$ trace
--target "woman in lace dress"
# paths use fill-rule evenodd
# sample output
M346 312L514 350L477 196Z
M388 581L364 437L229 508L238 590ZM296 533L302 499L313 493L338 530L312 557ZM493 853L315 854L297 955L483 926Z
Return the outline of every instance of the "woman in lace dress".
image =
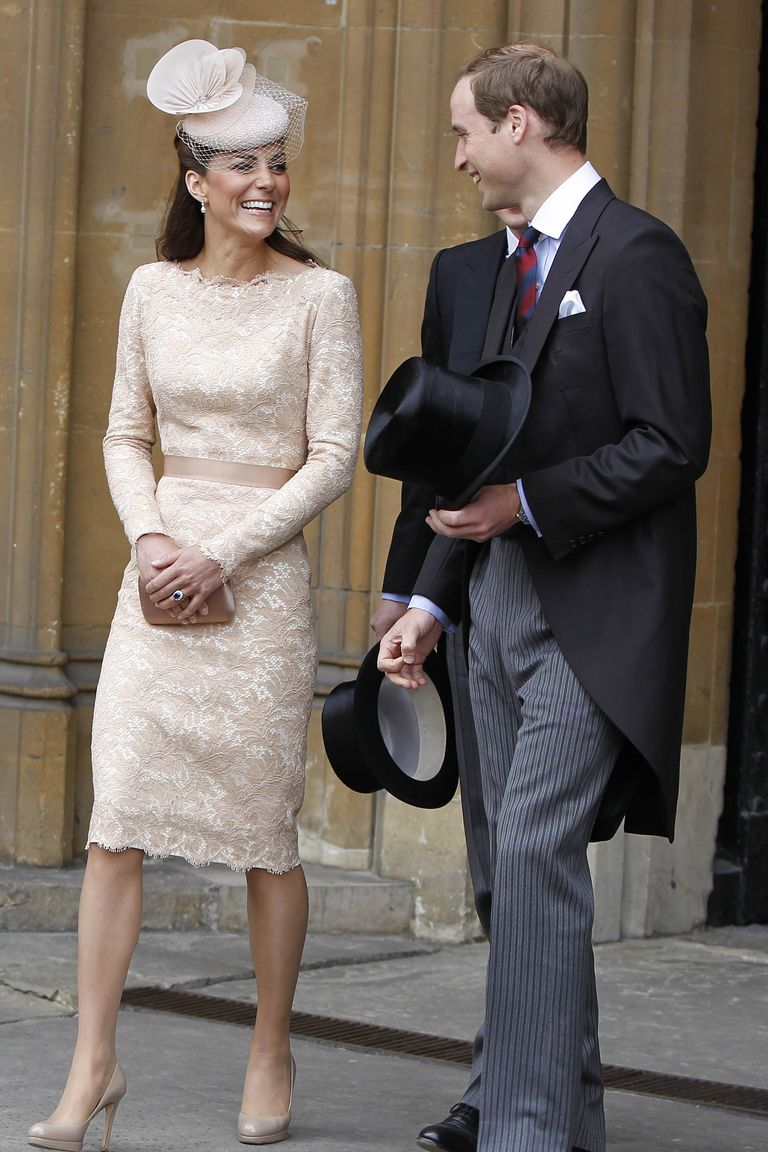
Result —
M103 1109L108 1126L126 1087L115 1054L115 1029L122 989L140 927L143 856L180 856L197 865L218 861L246 874L250 940L259 998L238 1126L242 1143L268 1143L287 1134L293 1083L288 1024L307 922L307 889L297 853L296 817L303 798L306 737L315 681L316 649L303 527L349 487L356 458L361 411L361 366L356 300L350 280L326 268L278 229L290 191L285 161L297 154L302 136L305 101L257 75L238 48L220 51L203 41L190 41L168 52L152 72L147 91L157 107L186 116L176 129L180 173L158 245L163 261L136 269L126 292L121 318L114 392L104 449L110 491L132 547L100 675L93 725L94 802L80 914L78 1039L66 1089L51 1119L30 1129L29 1143L48 1148L77 1148L90 1118ZM234 591L235 617L228 623L206 623L208 600L226 580ZM139 604L139 576L154 603L167 614L167 626L147 624ZM166 463L156 486L151 459L156 419Z

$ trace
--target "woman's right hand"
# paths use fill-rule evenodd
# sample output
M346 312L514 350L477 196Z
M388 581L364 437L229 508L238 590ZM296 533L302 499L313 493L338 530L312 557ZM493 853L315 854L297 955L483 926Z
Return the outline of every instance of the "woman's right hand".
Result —
M152 566L152 562L166 556L169 552L177 550L179 546L173 538L167 535L158 533L148 533L139 537L136 543L136 555L140 576L145 585L157 576L157 570ZM178 607L175 606L167 610L171 616L178 617L183 605Z

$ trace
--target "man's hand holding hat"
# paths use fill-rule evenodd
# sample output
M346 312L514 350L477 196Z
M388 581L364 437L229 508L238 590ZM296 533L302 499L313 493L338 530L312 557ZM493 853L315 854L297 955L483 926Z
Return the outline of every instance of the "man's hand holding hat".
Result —
M394 684L411 689L422 687L427 682L423 670L425 660L437 644L443 629L442 625L431 613L419 608L410 608L381 639L377 664L379 670L385 673Z
M517 522L521 504L516 483L483 486L469 504L459 510L431 509L426 521L437 534L453 538L467 539L481 543L506 531Z
M411 608L397 619L381 640L377 666L394 684L411 689L417 689L426 683L423 671L424 660L436 645L442 632L442 625L431 613L419 608ZM427 521L436 533L450 538L469 539L481 543L507 530L517 522L521 505L516 483L484 486L466 506L457 510L431 509Z

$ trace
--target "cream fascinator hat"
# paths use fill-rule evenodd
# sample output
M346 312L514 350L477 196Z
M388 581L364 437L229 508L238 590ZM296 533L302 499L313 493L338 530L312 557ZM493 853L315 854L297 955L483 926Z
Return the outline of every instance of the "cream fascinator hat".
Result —
M307 104L305 100L256 72L241 48L218 49L207 41L194 39L180 43L164 55L153 68L147 83L147 95L152 104L163 111L180 117L176 133L204 167L214 167L220 155L277 144L282 158L289 162L298 155L302 147Z

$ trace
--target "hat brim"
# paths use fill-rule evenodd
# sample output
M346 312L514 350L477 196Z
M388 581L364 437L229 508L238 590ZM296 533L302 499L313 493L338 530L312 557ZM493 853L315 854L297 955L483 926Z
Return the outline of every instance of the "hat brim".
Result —
M335 774L349 789L362 794L369 794L380 790L381 785L368 768L358 742L354 720L354 680L337 684L327 696L321 712L321 729L326 755Z
M354 690L354 707L358 742L370 772L390 794L407 804L422 808L438 808L448 803L455 793L458 782L458 772L451 692L442 645L425 659L424 670L427 684L415 691L393 685L377 667L378 644L367 655L360 668Z
M383 789L406 804L427 809L445 806L454 796L459 781L451 693L442 645L427 657L424 667L427 684L415 691L393 685L377 667L378 643L368 652L361 665L356 680L337 685L327 697L322 710L321 724L325 750L334 773L350 789L363 794Z

